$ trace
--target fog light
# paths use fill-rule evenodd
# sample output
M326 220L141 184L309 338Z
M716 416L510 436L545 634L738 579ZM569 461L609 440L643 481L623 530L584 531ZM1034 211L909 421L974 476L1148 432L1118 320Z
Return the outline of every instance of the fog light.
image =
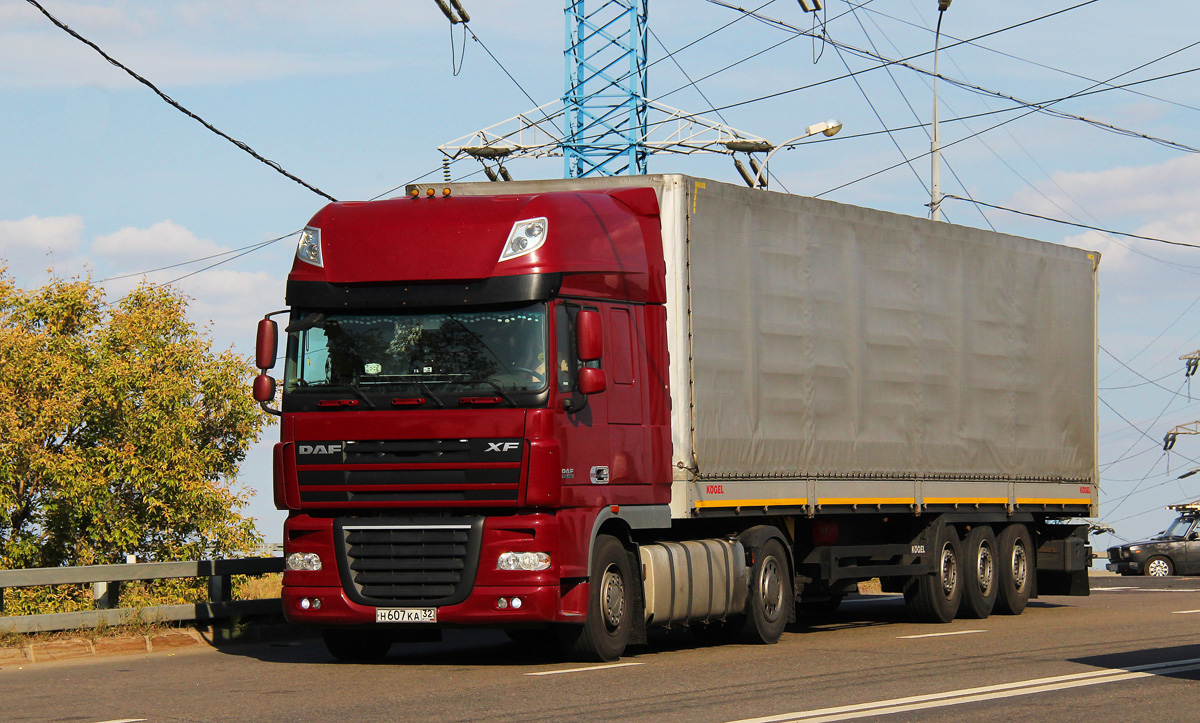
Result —
M296 552L287 556L285 563L286 570L293 571L320 571L322 568L321 558L315 553L304 553Z
M497 607L502 610L507 608L509 604L507 598L498 598L496 602Z
M321 610L321 599L315 597L312 601L313 609L316 610Z
M497 569L504 570L538 571L549 569L551 562L550 554L542 552L506 552L499 555L497 562Z
M309 610L312 606L312 602L307 598L302 598L299 602L299 607L303 610Z
M522 607L522 600L518 597L514 597L511 601L511 605L513 609L518 609Z

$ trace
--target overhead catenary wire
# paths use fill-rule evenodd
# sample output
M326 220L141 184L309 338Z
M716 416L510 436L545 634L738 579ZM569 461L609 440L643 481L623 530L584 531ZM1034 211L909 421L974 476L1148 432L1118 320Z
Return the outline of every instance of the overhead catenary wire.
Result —
M174 108L202 125L208 130L233 144L257 160L272 168L277 172L313 192L333 202L338 201L333 196L284 169L280 164L261 155L247 144L230 136L179 103L159 89L151 82L111 56L93 42L72 29L52 15L36 0L25 0L39 11L56 26L98 53L108 62L121 70L148 88Z

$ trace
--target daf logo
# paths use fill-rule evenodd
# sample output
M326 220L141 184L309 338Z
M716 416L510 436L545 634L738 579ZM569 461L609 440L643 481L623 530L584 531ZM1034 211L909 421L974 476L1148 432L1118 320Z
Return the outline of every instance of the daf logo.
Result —
M317 455L340 454L344 448L342 444L320 444L316 445L298 445L298 453L302 455Z
M519 449L521 442L488 442L485 452L507 452Z

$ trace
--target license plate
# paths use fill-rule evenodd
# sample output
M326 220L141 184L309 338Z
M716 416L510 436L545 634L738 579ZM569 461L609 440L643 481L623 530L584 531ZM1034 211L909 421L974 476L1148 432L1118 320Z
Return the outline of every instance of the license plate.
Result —
M437 608L376 608L376 623L437 623Z

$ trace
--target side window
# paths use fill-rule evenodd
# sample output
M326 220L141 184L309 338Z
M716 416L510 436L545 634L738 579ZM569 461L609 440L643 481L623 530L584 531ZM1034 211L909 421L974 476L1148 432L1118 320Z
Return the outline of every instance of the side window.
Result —
M575 317L580 307L573 304L558 304L556 311L556 344L557 354L556 365L557 369L556 375L559 392L570 393L578 362L575 355L575 341L574 327Z
M556 310L556 363L557 369L556 374L558 390L566 394L573 390L579 366L601 368L601 360L582 362L577 359L576 350L575 318L582 307L576 304L560 303Z

